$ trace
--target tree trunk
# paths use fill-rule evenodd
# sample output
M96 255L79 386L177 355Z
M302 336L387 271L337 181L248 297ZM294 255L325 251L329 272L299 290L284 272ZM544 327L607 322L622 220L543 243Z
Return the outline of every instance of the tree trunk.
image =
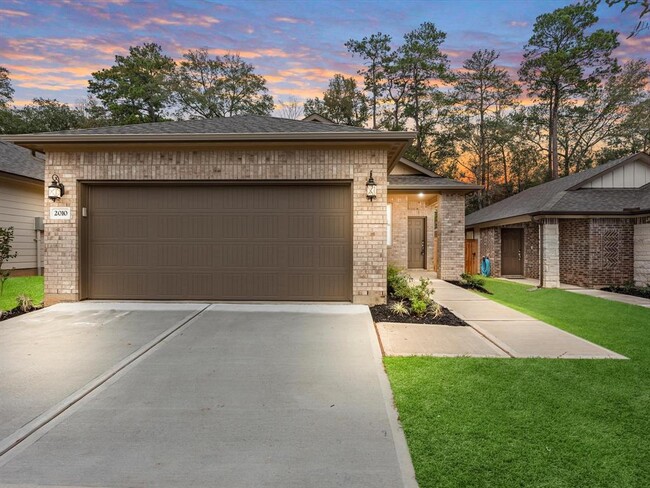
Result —
M549 132L551 157L551 179L558 179L559 175L558 148L557 122L559 110L559 94L556 86L553 91L550 119L550 128Z

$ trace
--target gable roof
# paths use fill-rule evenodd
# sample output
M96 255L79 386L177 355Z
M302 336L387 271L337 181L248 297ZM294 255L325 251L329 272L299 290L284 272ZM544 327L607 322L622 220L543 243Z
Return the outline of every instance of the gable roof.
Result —
M408 190L412 191L427 190L457 190L464 191L468 193L482 188L481 185L468 184L463 182L443 177L420 165L412 161L405 158L400 158L399 163L403 164L418 171L420 174L408 175L395 175L389 174L388 179L388 190Z
M639 153L614 160L596 167L533 187L466 216L466 226L472 226L488 222L534 214L627 214L650 210L650 185L633 189L602 189L580 188L583 184L628 162L636 160L642 160L650 163L650 156L644 153Z
M247 115L209 119L187 120L112 126L31 134L8 135L1 138L29 148L43 151L45 147L61 144L81 144L168 143L259 142L294 141L339 142L364 141L383 143L390 143L389 158L391 163L395 161L415 136L414 132L376 130L351 126L255 115Z
M44 180L44 159L42 158L33 156L31 151L16 145L8 142L0 141L0 173L5 173L29 178L42 181Z

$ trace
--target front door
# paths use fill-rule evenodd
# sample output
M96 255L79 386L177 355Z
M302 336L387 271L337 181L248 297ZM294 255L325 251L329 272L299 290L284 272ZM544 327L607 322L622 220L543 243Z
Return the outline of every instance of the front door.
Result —
M523 275L523 229L517 228L511 229L502 229L501 234L501 256L502 266L501 275Z
M408 219L408 268L419 269L425 268L426 250L426 218L422 217L412 217Z

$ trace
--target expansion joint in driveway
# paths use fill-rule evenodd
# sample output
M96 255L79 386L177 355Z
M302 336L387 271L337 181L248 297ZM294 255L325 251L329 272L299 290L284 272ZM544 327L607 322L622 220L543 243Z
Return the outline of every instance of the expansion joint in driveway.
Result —
M186 326L211 306L208 304L199 310L192 313L176 324L163 332L155 338L135 351L106 371L60 402L38 416L13 433L0 441L0 459L44 427L74 405L119 373L180 329Z

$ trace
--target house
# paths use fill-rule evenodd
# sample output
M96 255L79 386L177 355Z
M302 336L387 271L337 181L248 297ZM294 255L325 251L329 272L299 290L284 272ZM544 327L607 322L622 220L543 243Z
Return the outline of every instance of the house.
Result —
M562 283L595 288L611 285L619 285L633 281L638 285L650 284L650 156L643 152L534 187L466 216L467 238L479 240L479 255L489 257L492 263L492 274L496 276L518 276L539 279L542 287L557 287Z
M47 202L45 240L46 304L64 300L97 299L248 300L339 301L373 304L386 302L386 269L389 260L400 265L431 269L435 266L441 278L456 278L463 271L464 195L476 187L441 178L400 156L415 136L409 132L388 132L307 120L301 121L261 116L243 116L217 119L181 121L9 136L18 145L46 153L46 184L56 174L64 188L62 197ZM411 218L420 219L419 224L411 224ZM415 249L424 257L417 261Z
M7 142L0 141L0 227L14 227L14 240L12 244L12 250L17 252L17 256L3 265L3 269L13 269L10 276L19 276L34 275L38 273L42 263L41 235L42 231L36 230L43 226L36 222L36 218L42 219L44 204L43 186L44 160L35 155L29 150Z

